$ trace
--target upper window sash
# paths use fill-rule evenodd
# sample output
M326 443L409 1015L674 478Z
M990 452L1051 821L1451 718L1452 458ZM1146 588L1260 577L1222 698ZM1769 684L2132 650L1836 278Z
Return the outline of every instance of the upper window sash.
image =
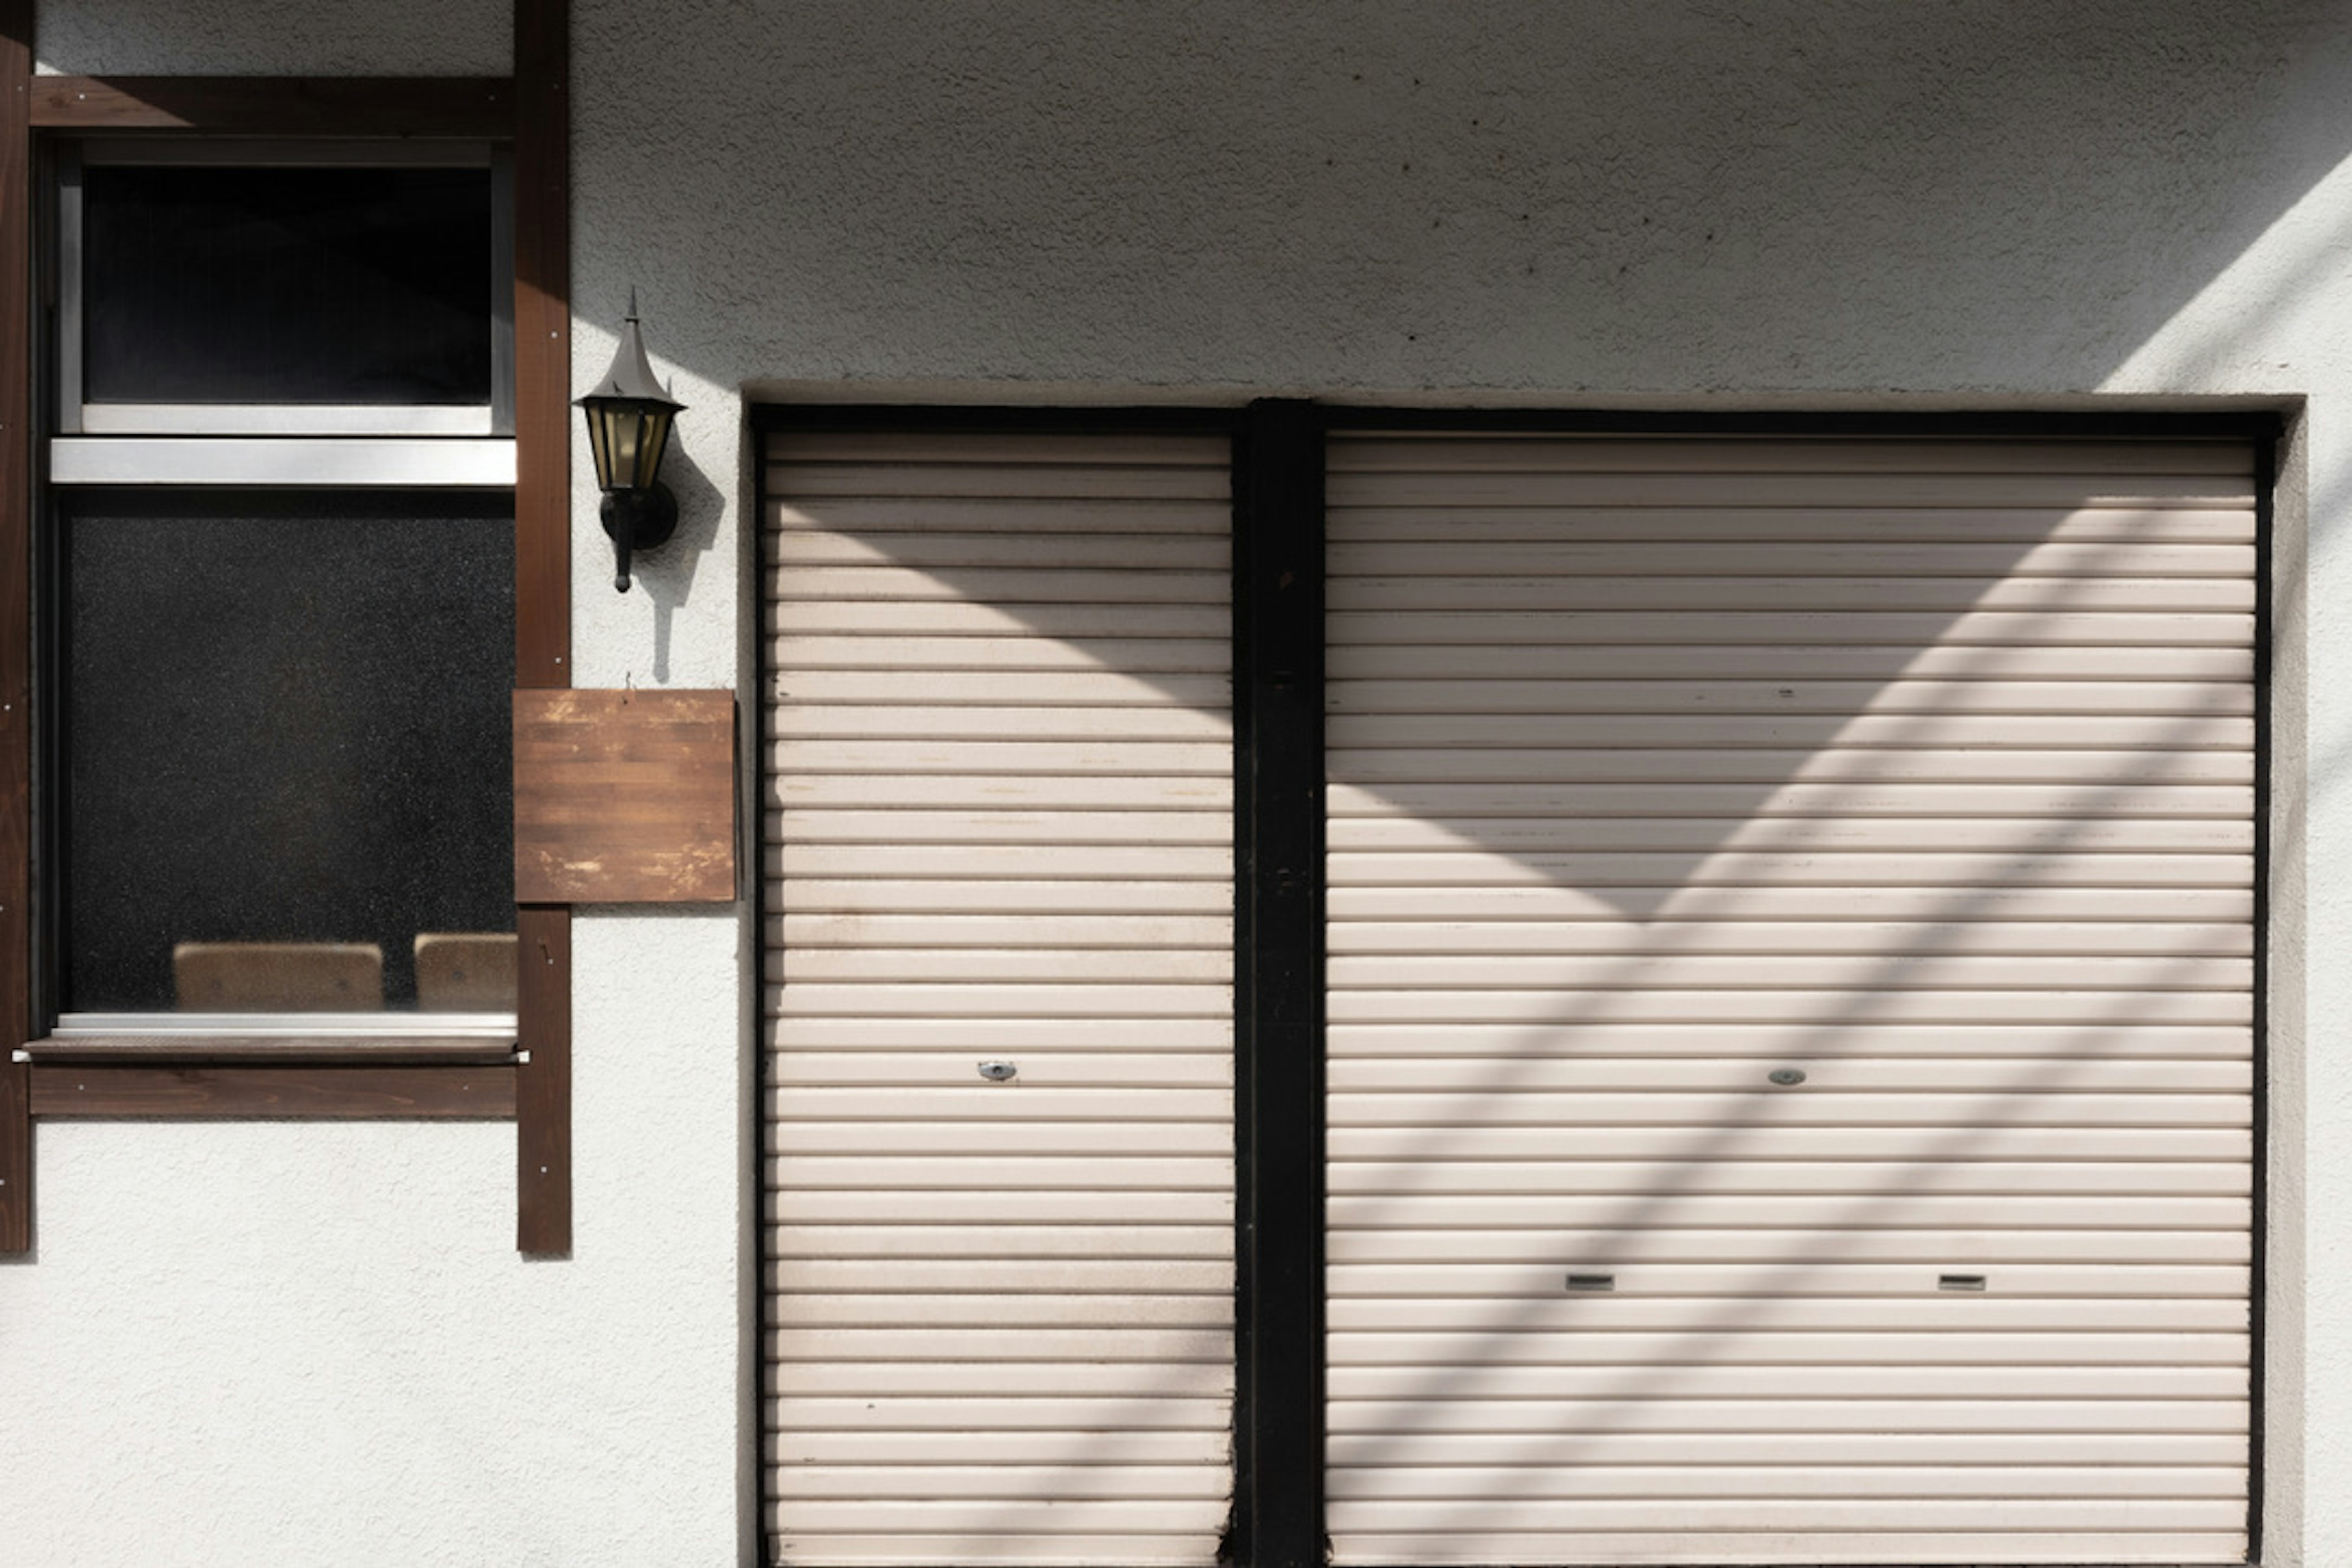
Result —
M164 139L125 137L85 139L60 144L56 162L57 402L53 430L66 437L253 436L419 437L478 439L511 436L514 427L513 191L511 156L504 145L480 142L278 142L237 138ZM90 209L87 181L91 170L142 167L205 169L487 170L490 184L488 242L483 254L488 308L482 324L488 371L486 396L476 402L191 401L184 397L92 402L89 363Z

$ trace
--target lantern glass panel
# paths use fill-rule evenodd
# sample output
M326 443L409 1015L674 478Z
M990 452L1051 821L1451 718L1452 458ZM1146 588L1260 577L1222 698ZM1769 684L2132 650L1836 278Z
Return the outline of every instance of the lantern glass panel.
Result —
M649 405L641 406L635 442L636 489L649 489L656 481L665 454L673 417L668 408Z
M614 399L590 399L585 405L597 481L604 489L626 489L630 481L634 459L634 421L625 406Z
M622 398L599 398L587 403L589 426L600 489L645 490L654 486L665 451L671 420L670 411L662 405Z

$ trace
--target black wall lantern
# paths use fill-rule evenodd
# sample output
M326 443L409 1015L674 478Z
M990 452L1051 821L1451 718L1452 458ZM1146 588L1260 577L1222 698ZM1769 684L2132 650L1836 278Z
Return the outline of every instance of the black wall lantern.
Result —
M635 291L632 288L628 313L613 363L604 381L577 402L585 414L598 484L604 493L600 510L603 526L615 544L617 591L629 591L632 552L657 546L670 539L678 519L675 496L657 479L676 414L684 409L656 381L642 342Z

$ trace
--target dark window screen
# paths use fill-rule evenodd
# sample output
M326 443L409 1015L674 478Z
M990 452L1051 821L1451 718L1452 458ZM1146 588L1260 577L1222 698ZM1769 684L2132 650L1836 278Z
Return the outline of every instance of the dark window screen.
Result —
M414 938L420 932L511 932L510 705L514 575L510 497L408 492L60 492L63 926L60 970L67 1012L173 1009L174 945L183 942L379 943L388 1006L415 1006Z
M92 165L83 172L84 395L89 401L163 404L488 404L491 386L491 184L487 169Z

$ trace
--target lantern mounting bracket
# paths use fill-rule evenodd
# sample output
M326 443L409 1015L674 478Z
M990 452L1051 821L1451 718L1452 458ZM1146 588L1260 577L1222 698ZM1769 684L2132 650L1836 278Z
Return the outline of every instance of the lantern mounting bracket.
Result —
M605 532L613 540L615 552L615 588L625 594L630 586L632 553L636 550L653 548L669 541L676 529L678 513L674 494L667 485L657 481L647 490L607 490L600 505L600 520Z

